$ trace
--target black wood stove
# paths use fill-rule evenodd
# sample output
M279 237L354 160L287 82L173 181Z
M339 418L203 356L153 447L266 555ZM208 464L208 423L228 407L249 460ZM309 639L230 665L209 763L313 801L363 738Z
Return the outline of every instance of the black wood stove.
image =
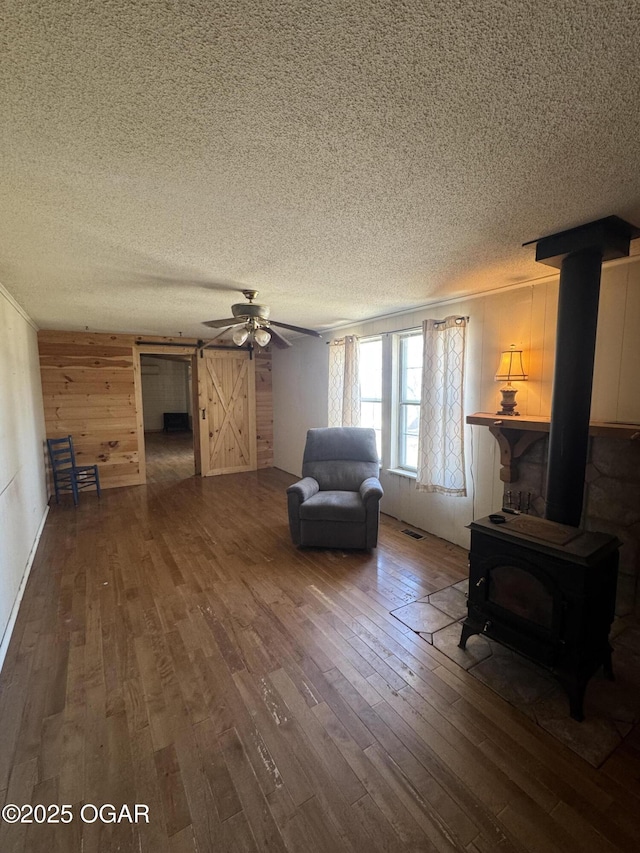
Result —
M578 529L582 513L602 261L628 256L631 239L640 236L640 229L616 216L610 216L536 241L536 261L560 269L557 331L549 445L545 519L520 514L497 526L488 518L472 522L468 611L459 643L463 649L470 634L482 632L555 671L569 695L571 717L583 720L583 701L587 682L601 664L612 678L609 632L614 613L619 541L613 536Z
M553 671L569 695L570 713L575 720L583 720L583 702L587 682L601 665L608 677L612 678L611 651L608 638L615 607L619 540L607 534L586 531L527 515L515 515L502 524L494 524L488 517L471 522L470 578L467 617L463 623L460 647L464 649L469 636L483 633Z

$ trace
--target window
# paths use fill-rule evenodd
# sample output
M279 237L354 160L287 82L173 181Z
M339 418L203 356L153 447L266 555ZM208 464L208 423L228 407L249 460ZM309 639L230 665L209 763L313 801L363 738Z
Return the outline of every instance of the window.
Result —
M419 327L410 327L360 339L360 360L358 373L360 390L360 426L375 429L379 458L383 468L405 477L416 478L416 487L423 491L436 491L452 495L464 494L464 449L459 426L462 422L462 390L465 318L452 316L441 321L429 320ZM432 327L439 333L434 339L428 334ZM425 388L423 401L423 379Z
M423 351L423 337L420 331L399 336L398 356L399 362L397 421L397 430L398 442L397 451L398 467L412 471L417 471L418 457L418 440L420 409Z
M378 454L380 459L382 455L381 433L382 429L382 342L381 338L371 338L360 341L360 381L361 405L360 426L375 429Z
M418 439L423 351L423 338L421 330L417 329L401 334L393 334L394 346L383 346L383 336L360 340L360 377L361 411L360 425L375 429L379 458L388 460L384 463L412 473L417 472L418 460ZM390 429L391 440L383 444L383 421L385 430ZM389 385L385 385L383 377L386 373ZM391 368L397 379L391 381Z

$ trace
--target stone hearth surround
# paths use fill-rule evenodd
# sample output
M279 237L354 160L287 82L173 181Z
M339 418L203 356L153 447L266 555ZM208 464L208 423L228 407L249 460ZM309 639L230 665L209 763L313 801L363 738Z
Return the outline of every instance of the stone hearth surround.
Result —
M587 529L616 535L621 542L616 613L620 616L634 615L640 618L640 441L595 436L590 439L588 462L586 473L583 526ZM519 492L526 499L527 493L531 495L529 514L542 517L544 513L548 442L548 435L531 445L518 463L518 479L505 485L505 501L507 492L511 492L512 502L517 508Z

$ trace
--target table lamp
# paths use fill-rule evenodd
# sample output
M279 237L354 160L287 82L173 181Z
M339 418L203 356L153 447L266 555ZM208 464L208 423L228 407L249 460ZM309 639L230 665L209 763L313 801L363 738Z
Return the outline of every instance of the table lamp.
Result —
M522 350L517 350L513 343L508 351L502 351L499 366L495 376L495 381L502 381L507 383L499 390L502 396L501 403L502 408L496 414L503 416L518 416L521 414L516 410L516 399L517 389L511 386L512 381L525 381L528 377L524 370L522 362Z

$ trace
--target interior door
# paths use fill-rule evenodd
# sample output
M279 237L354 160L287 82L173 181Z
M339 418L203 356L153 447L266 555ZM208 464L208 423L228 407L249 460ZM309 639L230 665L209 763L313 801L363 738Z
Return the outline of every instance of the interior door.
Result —
M199 408L200 466L202 476L208 476L257 470L255 400L255 364L246 350L203 350L197 360Z

